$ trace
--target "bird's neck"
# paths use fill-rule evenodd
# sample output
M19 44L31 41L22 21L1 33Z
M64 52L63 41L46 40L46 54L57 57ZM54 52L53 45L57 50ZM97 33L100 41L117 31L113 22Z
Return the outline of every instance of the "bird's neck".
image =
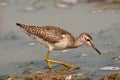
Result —
M84 44L83 36L79 35L81 36L78 36L76 39L75 37L74 47L78 47Z

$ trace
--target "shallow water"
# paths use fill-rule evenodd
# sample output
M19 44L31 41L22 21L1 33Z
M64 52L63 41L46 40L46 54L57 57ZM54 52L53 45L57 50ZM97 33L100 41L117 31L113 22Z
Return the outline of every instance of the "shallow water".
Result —
M88 32L93 36L95 43L96 47L102 52L102 55L98 55L98 53L91 48L86 46L83 46L79 48L71 50L69 50L66 52L57 51L53 51L49 58L53 59L67 62L74 65L80 66L80 71L79 69L77 73L79 73L84 74L93 78L94 79L98 78L109 72L120 72L118 71L102 71L98 70L102 67L109 66L115 66L120 67L120 64L113 61L113 59L119 56L120 56L120 37L118 37L120 34L120 27L119 29L120 23L120 13L118 13L112 10L110 10L99 13L93 14L95 13L91 13L92 4L81 3L80 5L76 5L72 10L68 10L59 8L55 8L51 3L48 8L46 5L44 9L42 9L29 12L21 12L19 9L23 8L26 4L27 3L15 3L17 4L8 5L4 6L4 13L3 17L4 19L3 26L2 30L3 34L0 38L0 67L0 74L3 75L15 74L20 75L25 68L26 66L34 71L41 69L44 70L48 70L47 65L45 61L44 60L44 56L46 55L47 49L39 44L37 41L34 46L29 45L30 40L31 41L33 42L33 40L29 38L26 34L19 29L15 24L17 22L28 24L43 25L51 25L60 26L60 27L68 30L73 33L73 35L77 36L81 33L84 32ZM58 65L53 64L53 68L56 69L65 68ZM12 36L13 34L15 38L11 38L11 34ZM10 37L6 37L6 35L10 36Z

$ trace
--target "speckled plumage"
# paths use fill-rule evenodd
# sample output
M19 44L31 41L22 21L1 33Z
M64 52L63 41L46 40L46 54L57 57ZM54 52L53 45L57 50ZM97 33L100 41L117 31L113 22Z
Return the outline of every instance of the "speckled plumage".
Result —
M59 43L64 37L66 41L67 40L68 40L68 44L66 44L66 48L69 47L69 48L73 46L75 39L70 32L67 31L61 28L56 27L52 26L35 26L29 25L31 26L27 25L18 23L15 23L26 31L28 35L34 35L40 38L49 43L53 45L56 43Z
M64 30L64 29L52 26L33 26L17 23L16 24L16 25L21 27L28 35L33 37L38 41L45 46L49 48L49 49L46 56L45 55L45 60L48 64L48 66L51 70L52 67L51 62L54 63L63 65L68 68L79 68L78 66L74 66L67 63L66 63L59 61L51 60L49 59L49 55L52 50L60 50L67 49L76 48L82 45L86 45L85 44L90 46L94 49L100 54L102 54L99 51L94 45L92 37L87 33L85 32L81 34L77 37L76 38L68 31Z

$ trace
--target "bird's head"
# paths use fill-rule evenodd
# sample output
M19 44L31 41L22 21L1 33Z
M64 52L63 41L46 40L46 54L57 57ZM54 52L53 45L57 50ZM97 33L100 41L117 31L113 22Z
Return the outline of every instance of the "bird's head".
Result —
M93 39L90 34L89 34L85 32L81 34L82 38L82 40L84 43L85 44L91 47L95 50L100 54L102 53L96 48L94 44Z

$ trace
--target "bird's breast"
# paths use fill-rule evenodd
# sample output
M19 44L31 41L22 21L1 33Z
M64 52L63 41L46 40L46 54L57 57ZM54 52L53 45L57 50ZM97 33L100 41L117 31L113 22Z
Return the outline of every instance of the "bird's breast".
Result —
M60 50L66 49L71 47L72 45L73 47L73 37L72 39L70 35L62 35L63 38L61 40L60 39L58 43L55 43L55 49Z

